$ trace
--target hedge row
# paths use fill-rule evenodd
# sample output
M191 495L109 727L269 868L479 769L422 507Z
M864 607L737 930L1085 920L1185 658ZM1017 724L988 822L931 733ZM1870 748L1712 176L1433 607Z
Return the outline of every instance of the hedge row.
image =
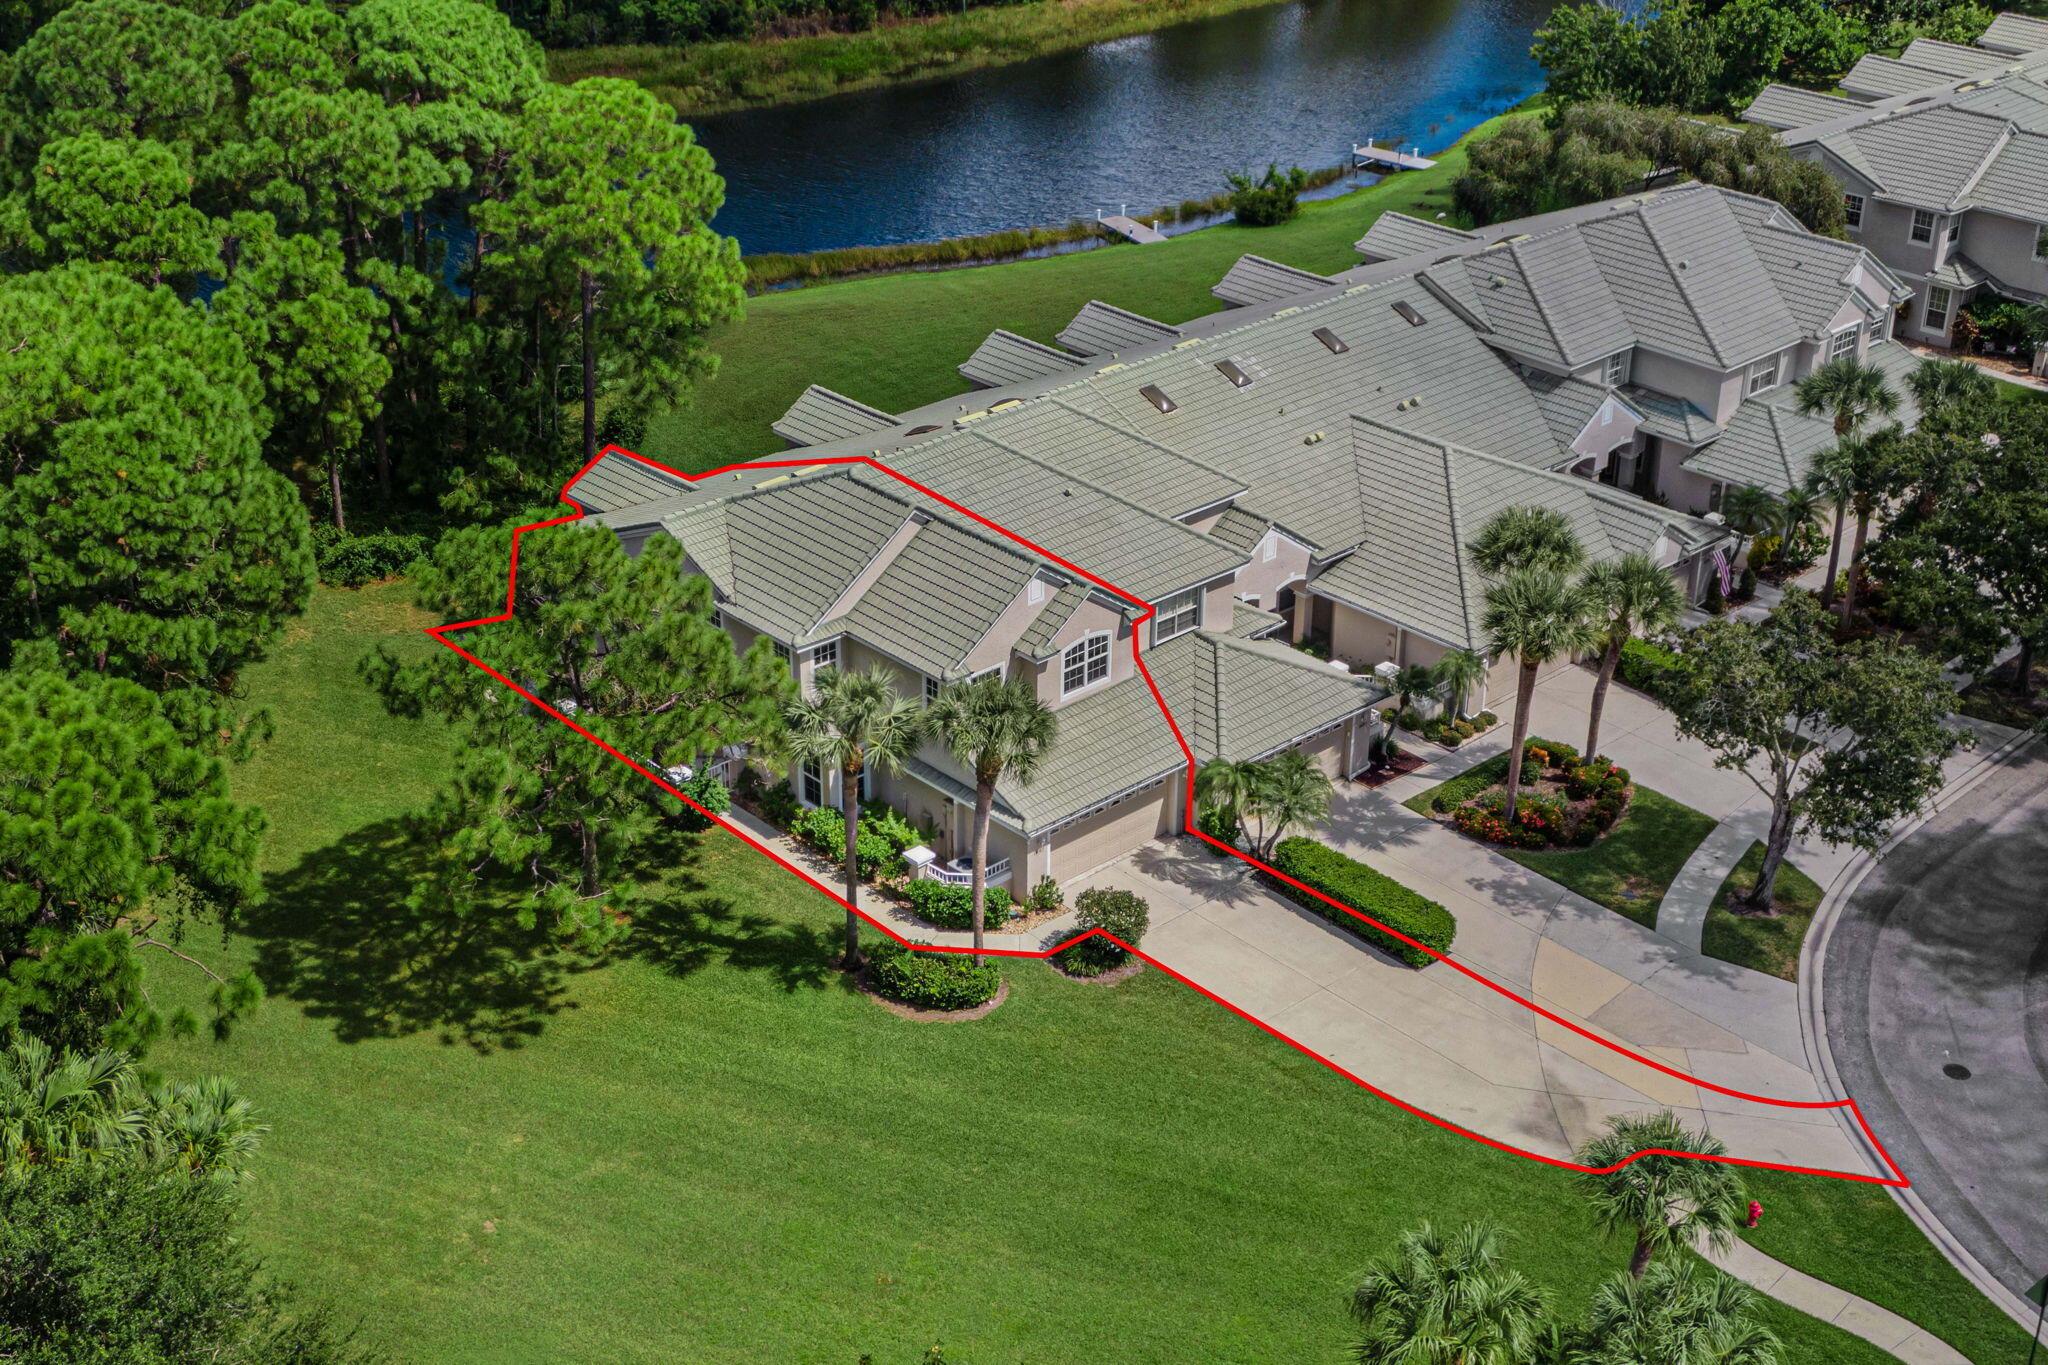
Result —
M910 881L904 888L905 896L915 914L937 927L965 931L972 929L972 895L970 886L920 878ZM984 900L984 926L987 931L998 931L1014 913L1014 903L1008 889L991 886L986 888Z
M1646 640L1632 638L1624 644L1615 674L1624 684L1661 700L1666 696L1671 677L1681 666L1679 655Z
M918 1009L953 1011L975 1008L993 998L1001 986L1000 973L992 960L977 961L971 954L924 952L891 942L877 949L869 959L869 981L876 993Z
M1446 908L1368 866L1313 839L1297 836L1283 840L1275 850L1271 865L1284 874L1441 953L1449 950L1456 933L1455 919ZM1432 956L1372 924L1366 923L1287 883L1268 878L1277 889L1311 911L1412 966L1423 967L1433 960Z

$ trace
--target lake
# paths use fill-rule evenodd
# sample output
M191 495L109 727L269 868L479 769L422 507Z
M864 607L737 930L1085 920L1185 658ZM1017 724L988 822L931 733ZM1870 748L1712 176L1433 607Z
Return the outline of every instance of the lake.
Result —
M1352 143L1372 136L1439 151L1475 125L1542 88L1543 76L1527 49L1552 0L1291 0L958 77L703 119L695 126L727 181L727 204L714 225L752 254L940 239L1129 209L1134 213L1219 191L1226 171L1294 164L1313 169L1345 162Z

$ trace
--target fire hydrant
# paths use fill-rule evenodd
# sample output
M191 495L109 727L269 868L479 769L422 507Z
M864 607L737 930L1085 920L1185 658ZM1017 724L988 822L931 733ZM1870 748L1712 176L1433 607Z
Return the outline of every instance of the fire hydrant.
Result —
M1763 1212L1763 1206L1760 1201L1753 1200L1749 1202L1747 1219L1743 1227L1753 1229L1759 1225Z

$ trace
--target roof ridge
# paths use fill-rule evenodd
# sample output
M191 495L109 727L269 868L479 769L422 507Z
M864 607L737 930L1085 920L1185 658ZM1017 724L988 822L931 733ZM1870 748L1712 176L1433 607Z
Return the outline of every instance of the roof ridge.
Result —
M2000 117L2002 126L1992 146L1981 156L1975 169L1963 182L1949 201L1948 208L1960 209L1969 195L1998 158L2014 141L2019 130L2010 118Z
M1638 219L1646 236L1675 284L1679 295L1708 349L1715 357L1718 363L1728 364L1718 342L1707 326L1691 293L1685 271L1680 270L1648 215L1638 214Z
M1123 424L1073 404L1063 397L1047 394L1051 404L1127 437L1174 456L1203 470L1242 485L1242 477L1231 473Z
M1537 276L1528 269L1524 262L1521 250L1531 243L1514 243L1509 246L1509 253L1521 275L1523 283L1556 353L1570 364L1572 359L1567 350L1557 322L1553 318L1549 307L1538 285ZM1602 275L1602 288L1608 288ZM1542 240L1551 240L1546 233Z

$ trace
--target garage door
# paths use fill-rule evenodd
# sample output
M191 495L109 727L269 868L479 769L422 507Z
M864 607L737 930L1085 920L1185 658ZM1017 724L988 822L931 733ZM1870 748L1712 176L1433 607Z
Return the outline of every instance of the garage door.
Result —
M1143 789L1115 805L1087 817L1055 833L1051 855L1051 875L1062 882L1084 875L1126 854L1158 835L1175 832L1168 822L1172 806L1173 781L1168 780Z
M1339 725L1322 735L1313 737L1298 746L1305 753L1316 759L1327 775L1334 778L1345 776L1340 770L1343 762L1343 746L1346 725Z
M1515 704L1520 668L1519 659L1513 656L1496 661L1489 669L1486 688L1485 707L1506 718ZM1568 658L1559 658L1547 662L1538 669L1538 682L1565 668L1571 667L1573 661ZM1479 703L1477 698L1466 701L1467 707L1475 707Z

